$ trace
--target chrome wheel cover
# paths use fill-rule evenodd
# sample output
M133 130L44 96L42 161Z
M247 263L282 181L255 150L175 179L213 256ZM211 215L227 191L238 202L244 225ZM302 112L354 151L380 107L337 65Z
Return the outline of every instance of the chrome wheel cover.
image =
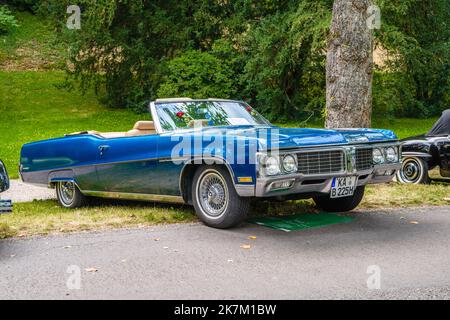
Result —
M72 182L63 182L59 183L58 191L59 197L61 201L63 204L68 206L72 204L74 200L75 196L75 184Z
M202 176L199 179L197 185L197 199L200 206L204 214L211 218L216 219L222 216L225 212L228 206L229 201L229 197L227 185L224 178L215 170L209 170L204 172Z
M403 160L402 168L400 172L400 176L401 180L405 183L409 183L414 184L418 182L422 177L423 173L423 167L419 160L416 158L407 158Z

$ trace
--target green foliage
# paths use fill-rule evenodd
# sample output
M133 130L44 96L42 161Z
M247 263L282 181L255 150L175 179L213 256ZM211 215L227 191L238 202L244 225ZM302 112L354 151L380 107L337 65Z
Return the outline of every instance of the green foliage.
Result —
M375 115L396 116L404 116L413 117L418 116L417 111L421 114L425 111L423 105L419 105L415 98L415 88L413 79L406 74L401 72L382 72L378 71L374 73L373 84L373 112Z
M220 97L223 98L234 98L236 94L235 89L236 88L235 81L236 77L231 66L227 60L223 60L210 53L197 50L190 50L171 60L167 66L168 71L156 95L161 98L168 97L178 97L183 96L195 98Z
M195 0L191 1L167 0L146 1L138 0L78 0L82 10L81 30L68 30L65 26L67 5L73 4L68 0L45 0L40 2L40 12L51 16L58 30L70 48L68 73L81 82L83 90L93 85L102 96L102 101L108 105L142 110L148 101L160 96L179 95L233 97L245 97L271 120L321 118L325 106L326 67L326 51L333 0L246 0L224 1ZM382 16L382 28L376 32L376 44L388 53L387 59L375 74L373 92L375 110L389 115L418 116L435 115L448 106L450 61L449 39L450 3L446 0L378 0Z
M37 0L9 0L8 2L10 6L11 6L20 10L24 10L33 11L37 8L38 4L41 1Z
M0 6L0 34L2 33L6 33L12 29L13 29L19 26L18 25L17 21L14 16L8 8L8 7L4 6Z
M377 1L382 9L382 28L377 34L378 41L389 53L384 72L400 74L394 86L399 87L398 93L407 93L406 100L394 105L395 115L418 116L426 116L440 114L441 110L448 108L450 84L450 2L446 0L406 0L402 1L384 0Z
M325 105L325 58L326 40L331 16L329 7L332 3L302 1L296 10L273 14L263 19L249 34L245 41L248 59L243 76L247 83L247 90L250 94L255 105L267 116L272 120L285 120L295 118L303 118L311 114L319 116L321 110Z

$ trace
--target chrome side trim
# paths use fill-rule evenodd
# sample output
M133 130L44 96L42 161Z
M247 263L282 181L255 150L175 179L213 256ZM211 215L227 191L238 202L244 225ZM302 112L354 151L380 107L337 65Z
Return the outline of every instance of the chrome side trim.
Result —
M176 203L183 204L185 203L182 197L180 196L163 195L153 194L130 193L116 192L97 191L87 190L81 190L82 193L87 196L92 196L106 198L121 199L130 200L151 201L169 203Z
M401 153L402 158L405 156L417 157L421 157L430 158L432 157L432 155L424 153L418 152L402 152L402 155Z

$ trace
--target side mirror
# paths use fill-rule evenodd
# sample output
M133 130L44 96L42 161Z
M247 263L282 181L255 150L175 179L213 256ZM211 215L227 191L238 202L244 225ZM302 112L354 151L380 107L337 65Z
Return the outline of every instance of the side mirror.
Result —
M7 171L5 166L3 162L0 159L0 193L5 191L9 189L10 185L10 183Z

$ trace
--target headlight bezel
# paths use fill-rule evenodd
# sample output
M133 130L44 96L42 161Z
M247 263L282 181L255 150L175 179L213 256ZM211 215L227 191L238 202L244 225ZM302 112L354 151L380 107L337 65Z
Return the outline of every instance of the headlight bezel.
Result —
M398 147L393 146L389 146L385 148L385 156L386 162L393 163L398 162L399 158L399 156ZM392 158L392 153L388 152L392 150L393 152L393 156Z
M289 175L294 174L298 172L298 163L296 154L290 153L284 154L260 154L259 159L259 171L262 176L272 177L275 176Z
M372 160L375 165L379 165L385 163L385 161L384 148L373 148L372 153ZM377 156L378 160L377 161L375 153L378 152L380 153Z
M266 155L263 159L263 163L262 163L264 171L264 175L269 176L275 176L281 174L281 170L280 161L278 156L270 155ZM269 170L269 166L274 169L272 171ZM273 163L268 165L268 163L273 161Z
M294 173L298 171L298 167L297 158L294 154L286 154L282 156L281 165L283 170L286 174L290 174ZM292 167L288 169L285 161L290 158L292 160L290 164Z

